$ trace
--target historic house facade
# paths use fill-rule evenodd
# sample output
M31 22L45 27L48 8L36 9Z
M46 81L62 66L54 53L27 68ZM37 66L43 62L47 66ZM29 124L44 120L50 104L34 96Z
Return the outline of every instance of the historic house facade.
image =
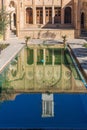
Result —
M62 35L67 35L68 37L69 38L80 37L82 31L86 31L87 29L87 0L1 0L0 3L1 1L0 5L6 7L7 11L10 11L10 25L9 29L13 31L14 30L16 31L16 35L21 38L25 36L29 36L33 38L44 38L46 32L46 36L48 33L48 38L50 38L50 33L54 34L54 38L59 39L57 38L61 38Z

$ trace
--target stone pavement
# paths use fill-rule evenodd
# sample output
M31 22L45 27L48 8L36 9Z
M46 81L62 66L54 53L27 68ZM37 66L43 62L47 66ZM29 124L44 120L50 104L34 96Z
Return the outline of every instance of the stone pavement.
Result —
M83 47L83 44L86 43L87 43L87 41L82 39L77 39L69 41L68 40L69 45L71 48L76 58L80 64L82 68L86 75L87 75L87 48Z
M4 43L2 44L7 43L11 44L8 46L8 47L1 51L0 58L0 73L8 63L17 55L17 52L18 54L20 50L25 46L24 41L25 40L20 40L17 38L13 38L15 39L10 39L7 41L1 41L0 43Z
M55 44L62 43L62 40L58 40L50 39L30 39L29 42L29 44Z

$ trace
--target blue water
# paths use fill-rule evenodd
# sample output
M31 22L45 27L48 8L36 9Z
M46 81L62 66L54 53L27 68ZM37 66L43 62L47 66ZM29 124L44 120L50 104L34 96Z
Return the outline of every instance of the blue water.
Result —
M85 94L54 94L54 117L46 118L42 118L42 95L40 94L22 94L17 96L16 96L15 100L11 101L7 101L3 102L0 106L0 128L50 128L76 128L87 128L87 95Z

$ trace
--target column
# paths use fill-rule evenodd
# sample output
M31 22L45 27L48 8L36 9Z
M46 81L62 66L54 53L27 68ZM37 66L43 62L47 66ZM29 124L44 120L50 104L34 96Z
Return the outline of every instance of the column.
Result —
M34 56L34 65L33 68L34 66L33 71L33 86L35 90L36 88L36 76L37 66L36 68L37 64L37 48L35 46L34 50L33 54L34 54L33 58Z
M64 24L64 10L61 6L61 24Z
M80 17L81 13L80 12L81 2L82 1L78 0L78 5L77 18L77 24L78 28L77 26L78 30L78 38L80 35L80 24L81 26Z
M74 25L76 29L77 27L77 9L78 11L77 6L78 6L76 1L74 0L74 9L73 7L74 11Z
M34 48L34 65L37 65L37 50L38 49Z
M54 116L54 101L52 101L52 116Z
M52 6L52 24L54 24L54 14L55 16L54 11L54 6Z
M5 40L9 39L10 35L10 23L8 23L8 26L7 24L6 29L3 35L3 39ZM3 10L5 6L5 12L6 10L9 14L10 13L8 9L9 7L9 1L7 0L8 1L4 0L2 2L2 8ZM10 17L11 16L7 15L7 21L10 21Z
M85 13L85 29L87 32L87 13Z
M2 9L3 11L4 4L4 0L1 1Z
M74 3L74 24L76 31L76 35L75 33L76 37L79 37L80 33L80 0L78 1L79 0L75 0Z
M36 24L36 9L35 0L33 0L33 24Z
M73 28L74 26L74 0L72 4L73 5L71 9L72 9L71 14L72 16L71 21Z
M25 9L23 5L23 1L21 0L20 5L20 21L22 21L20 24L20 28L24 28L24 21L25 21L24 17L25 13L24 15L24 8L25 10L26 12L26 7ZM26 17L26 16L25 15L25 17Z
M43 51L43 55L44 63L43 62L44 66L46 62L46 51L44 47Z
M13 14L15 13L12 13L11 16L11 29L14 29L14 23Z
M33 24L36 24L36 7L34 5L33 10Z
M55 61L54 50L53 48L52 50L52 64L54 67Z
M61 24L64 24L64 12L63 1L61 0Z
M43 6L43 23L45 26L45 6Z
M74 91L75 86L76 88L75 79L73 77L73 73L71 71L71 83L72 89L71 89L73 93Z
M21 68L21 55L18 55L18 58L17 69L19 77L21 76L21 71L22 73Z
M20 14L19 10L20 4L18 0L18 4L16 8L16 30L17 36L19 36L20 28Z
M43 116L45 112L44 105L44 101L42 101L42 116Z

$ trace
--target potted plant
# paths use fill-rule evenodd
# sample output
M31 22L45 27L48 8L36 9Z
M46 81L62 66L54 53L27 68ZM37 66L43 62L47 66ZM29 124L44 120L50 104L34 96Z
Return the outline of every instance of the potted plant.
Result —
M30 41L30 36L25 36L25 41L26 47L28 44L29 39Z

